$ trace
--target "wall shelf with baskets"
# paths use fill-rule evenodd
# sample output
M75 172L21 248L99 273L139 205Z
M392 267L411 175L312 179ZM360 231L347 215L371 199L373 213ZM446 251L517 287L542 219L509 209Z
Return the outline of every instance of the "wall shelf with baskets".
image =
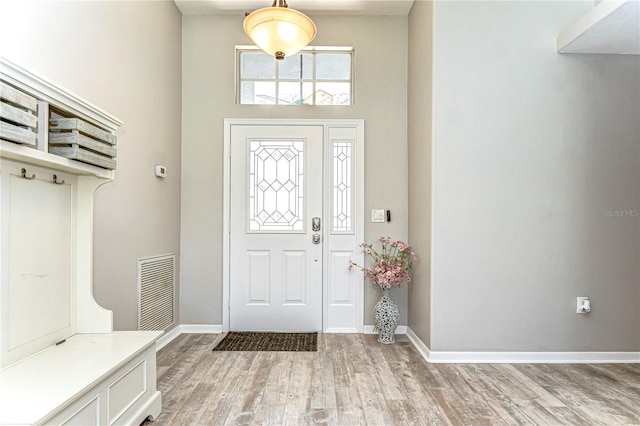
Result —
M116 131L123 123L113 116L85 100L38 75L22 68L4 58L0 58L0 153L2 157L27 162L42 166L60 167L68 172L80 175L92 175L105 179L113 179L113 171L116 167Z

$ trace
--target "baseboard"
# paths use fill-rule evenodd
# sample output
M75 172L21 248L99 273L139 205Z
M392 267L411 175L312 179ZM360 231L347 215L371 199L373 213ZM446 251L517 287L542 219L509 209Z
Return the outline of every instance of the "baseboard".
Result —
M444 351L432 351L408 326L398 326L395 334L405 334L421 356L429 363L569 363L573 364L582 363L640 363L640 352L488 352ZM182 333L222 334L222 326L213 324L182 324L169 331L159 338L156 344L156 350L160 350ZM364 334L374 334L374 325L364 325ZM334 329L329 331L333 333L346 332L354 332L350 330Z
M599 363L640 363L640 352L466 352L444 351L430 351L428 362L435 363L550 363L566 363L571 364L588 363L592 364Z
M416 335L410 327L407 327L406 335L409 340L413 345L421 356L425 359L425 361L429 362L430 356L430 350L426 344Z
M429 349L411 329L407 328L406 334L408 338L423 358L429 363L569 363L573 364L582 363L640 363L640 352L471 352L449 351L434 351Z
M182 333L189 334L197 333L208 334L219 334L223 332L221 324L181 324L181 329Z
M156 343L156 350L158 351L167 345L181 334L191 334L195 333L212 334L222 334L222 325L208 324L181 324L161 336ZM333 328L325 331L327 333L358 333L358 329L348 328ZM378 333L373 331L374 327L373 325L364 326L364 334L376 334ZM398 326L396 330L396 334L407 334L407 326Z
M366 325L365 324L363 333L366 334L378 334L378 332L374 330L375 325ZM406 334L407 332L407 326L402 325L398 325L400 326L397 326L395 334Z
M179 324L178 326L169 331L164 333L156 342L156 351L158 351L164 347L176 338L181 334L181 328Z
M181 324L161 336L156 343L156 351L158 351L167 345L181 334L192 334L196 333L207 334L222 334L222 325L212 324Z
M351 327L347 328L329 328L324 331L324 333L331 334L356 334L360 332L355 328L349 328Z

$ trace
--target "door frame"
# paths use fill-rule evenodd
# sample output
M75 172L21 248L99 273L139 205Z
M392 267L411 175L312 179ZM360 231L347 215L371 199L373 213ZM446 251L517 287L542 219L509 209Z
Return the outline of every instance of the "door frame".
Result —
M231 128L235 125L258 126L323 126L323 198L326 197L325 177L330 175L332 165L328 163L326 148L329 143L330 128L354 128L356 133L355 144L355 172L353 177L355 192L355 210L354 215L357 219L355 229L356 241L360 242L364 241L364 226L365 222L364 197L364 119L264 119L242 118L224 118L223 180L223 241L222 254L223 260L222 329L225 333L229 331L230 323L230 230L231 143ZM324 243L323 248L322 314L322 332L364 333L364 277L362 273L354 270L356 283L355 288L355 326L343 327L327 327L330 323L329 298L328 268L329 244ZM323 221L328 224L331 203L323 203ZM359 264L363 264L364 255L354 246L354 260ZM328 226L323 226L323 235L327 236Z

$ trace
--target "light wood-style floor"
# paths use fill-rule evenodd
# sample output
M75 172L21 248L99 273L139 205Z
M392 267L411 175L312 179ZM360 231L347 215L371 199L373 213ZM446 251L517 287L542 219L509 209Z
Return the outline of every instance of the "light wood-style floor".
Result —
M307 353L277 352L211 352L217 335L183 334L158 352L158 386L163 396L163 412L153 425L294 425L317 424L348 425L408 425L427 424L480 425L499 424L640 425L640 364L427 364L404 336L397 336L397 344L388 346L377 344L375 335L319 334L319 352Z

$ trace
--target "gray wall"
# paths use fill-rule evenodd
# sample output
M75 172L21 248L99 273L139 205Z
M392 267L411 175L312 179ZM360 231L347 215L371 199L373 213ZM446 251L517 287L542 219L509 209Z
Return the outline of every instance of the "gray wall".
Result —
M1 24L0 29L1 55L50 79L121 119L125 124L118 132L118 166L114 181L99 188L95 198L94 273L94 293L97 301L103 306L114 311L114 325L117 330L137 329L137 302L136 267L138 258L174 252L179 260L181 84L181 16L173 2L128 1L124 2L4 1L0 3ZM169 176L164 181L154 177L154 164L167 165Z
M435 4L433 106L433 222L431 350L444 351L640 351L639 260L639 218L630 216L607 216L607 211L639 209L640 133L640 60L637 56L563 55L555 54L555 37L592 7L589 2L475 2L439 2ZM591 296L593 310L588 316L575 314L577 296Z
M365 223L365 238L370 241L384 235L402 239L407 239L407 47L407 17L313 17L319 30L313 45L354 45L356 68L355 105L348 107L304 107L236 105L234 92L235 46L251 44L242 29L243 15L233 16L183 16L183 109L181 266L181 322L185 324L222 324L222 214L223 118L361 118L365 120L365 171L366 175L365 208L367 212L372 208L387 208L393 211L393 222L381 224ZM371 309L381 294L367 282L365 293L365 324L373 324ZM406 324L407 304L406 287L392 290L392 296L401 308L401 324Z
M314 44L356 46L356 106L341 108L242 107L234 104L234 44L249 44L241 29L242 17L182 17L171 2L43 2L2 0L0 7L4 21L0 29L0 54L61 84L126 122L119 132L119 164L115 181L99 189L96 195L94 284L97 301L113 311L117 330L136 327L136 259L171 252L182 258L182 323L221 324L222 119L226 117L319 118L364 118L366 122L366 209L388 207L395 213L392 224L366 224L367 241L382 235L409 239L420 256L407 299L407 286L392 292L411 328L434 350L627 350L640 351L640 225L636 216L606 216L608 212L640 209L640 66L638 57L556 55L554 37L591 8L590 2L437 2L434 7L433 54L430 45L430 4L416 3L409 18L315 16L320 32ZM575 314L575 296L591 296L594 310L588 317ZM366 285L366 323L371 324L370 312L379 292ZM170 177L160 181L153 176L153 164L166 164ZM181 113L183 118L182 183L180 169Z
M412 273L413 281L408 290L409 300L408 307L409 311L408 326L426 345L430 347L431 309L431 228L432 210L431 201L432 167L431 163L432 133L433 65L432 61L433 31L433 2L419 1L414 3L409 15L408 30L408 85L410 89L408 93L408 182L409 220L408 224L409 240L414 252L420 257L415 261Z

